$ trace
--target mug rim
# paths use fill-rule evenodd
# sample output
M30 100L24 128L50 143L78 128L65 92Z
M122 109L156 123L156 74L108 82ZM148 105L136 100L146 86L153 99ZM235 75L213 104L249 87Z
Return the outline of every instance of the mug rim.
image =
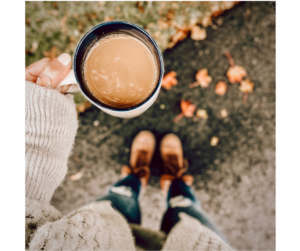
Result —
M133 23L126 21L117 20L113 20L113 21L104 22L99 24L95 26L90 30L86 33L84 35L79 42L77 46L74 54L73 63L74 74L78 84L79 88L86 98L95 105L101 107L101 108L110 110L116 112L126 112L138 109L139 108L146 104L155 94L160 88L164 72L164 64L162 54L160 50L155 41L147 31L141 27ZM160 71L156 85L156 86L153 91L149 97L139 104L133 107L125 108L114 108L107 106L103 106L100 102L96 102L89 98L82 89L81 84L77 76L76 61L78 52L83 42L87 37L91 33L97 29L104 26L110 25L113 24L125 24L131 26L135 28L141 32L149 38L158 53L160 65L160 67L158 67Z

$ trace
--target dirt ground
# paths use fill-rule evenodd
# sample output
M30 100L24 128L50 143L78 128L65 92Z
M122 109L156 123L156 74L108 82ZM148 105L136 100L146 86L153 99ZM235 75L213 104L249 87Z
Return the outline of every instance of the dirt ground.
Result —
M274 5L264 2L246 2L235 7L216 19L217 29L207 28L207 38L203 41L195 41L188 38L170 50L164 52L165 72L176 71L178 76L178 85L167 91L162 89L154 105L140 117L128 120L124 120L107 115L94 106L79 116L79 127L73 150L68 162L69 170L64 180L53 196L52 204L64 214L68 213L104 194L110 184L118 180L121 166L128 163L131 143L135 135L142 130L150 130L156 135L157 144L166 133L174 132L182 139L185 157L189 160L189 172L195 176L194 191L201 202L203 208L225 234L233 248L240 250L275 250L275 14ZM152 175L146 194L139 199L143 216L142 226L158 230L165 207L165 203L159 189L159 178L161 167L161 161L157 151L151 167ZM247 104L242 103L243 94L239 91L237 84L231 85L224 96L219 96L214 93L214 88L219 79L228 82L226 72L229 67L228 59L223 55L226 51L230 52L236 64L245 67L249 77L255 84L254 91L249 95ZM183 118L176 125L172 119L181 112L179 104L181 99L189 100L199 108L206 109L209 116L208 120L202 119ZM207 67L209 74L213 79L208 88L189 88L187 84L195 82L196 71ZM85 174L79 181L71 181L69 177L80 170ZM220 143L214 147L209 144L212 136L220 137ZM229 114L224 120L219 115L222 108L226 108ZM99 121L99 125L95 126L93 121ZM163 103L165 108L161 109Z

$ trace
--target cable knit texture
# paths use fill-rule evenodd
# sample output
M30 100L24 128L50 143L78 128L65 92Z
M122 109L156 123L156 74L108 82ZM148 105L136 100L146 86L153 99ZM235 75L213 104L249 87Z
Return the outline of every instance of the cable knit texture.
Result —
M92 203L64 217L49 203L55 190L59 186L67 171L67 162L74 140L78 125L75 105L71 95L63 95L55 90L44 89L33 83L26 81L26 88L26 177L26 206L25 219L26 249L37 250L135 250L134 240L126 220L122 215L112 208L110 202L104 201ZM173 228L167 239L163 250L203 250L210 251L231 250L217 235L203 226L196 220L182 213L180 222ZM139 238L147 237L147 230L139 232ZM153 238L153 231L150 231L148 237ZM162 238L158 236L161 243Z

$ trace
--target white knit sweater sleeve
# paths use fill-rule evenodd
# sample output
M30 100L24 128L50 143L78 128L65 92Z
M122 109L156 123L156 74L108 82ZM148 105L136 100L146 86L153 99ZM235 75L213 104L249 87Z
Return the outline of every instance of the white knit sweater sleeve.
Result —
M53 207L49 204L52 196L55 190L61 183L67 171L67 162L74 140L78 126L77 117L74 101L72 95L64 95L55 90L51 90L43 88L31 82L26 81L26 85L25 89L26 93L25 136L26 151L25 155L26 159L26 168L25 180L26 188L26 213L25 217L26 221L26 245L28 245L33 234L37 228L47 222L57 220L61 218L61 214Z

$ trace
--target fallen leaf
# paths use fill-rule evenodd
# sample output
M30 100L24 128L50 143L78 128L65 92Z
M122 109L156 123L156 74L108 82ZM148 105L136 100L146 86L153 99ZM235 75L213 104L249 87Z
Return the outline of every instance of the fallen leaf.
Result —
M223 12L218 4L215 4L211 6L211 10L213 18L214 17L216 17L223 13Z
M33 41L32 44L32 48L30 50L31 53L33 53L38 49L39 43L37 41Z
M28 27L30 24L30 18L29 17L27 18L26 19L25 23Z
M189 101L181 100L181 101L180 105L181 109L182 112L178 115L175 117L174 121L175 123L179 121L181 118L185 116L186 117L193 117L193 115L196 109L196 106Z
M158 31L154 32L153 36L155 39L159 39L161 37L161 33L158 29Z
M175 45L180 41L181 41L185 38L187 37L187 32L186 32L182 30L178 30L176 34L174 36L173 35L171 39L172 41L168 44L168 48L172 48Z
M80 171L70 176L70 180L72 181L76 181L82 178L83 174L84 173Z
M206 27L210 25L212 25L211 17L209 16L207 16L203 18L201 23L202 23L203 26Z
M114 17L112 16L107 16L104 18L104 22L113 21L114 19Z
M227 74L226 74L231 84L238 82L238 83L242 81L243 77L245 77L247 74L246 70L241 66L235 65L236 66L232 66L228 69Z
M221 96L222 96L226 93L227 89L227 84L225 82L221 81L219 81L215 87L215 93Z
M171 9L167 12L167 16L166 14L167 18L167 20L171 20L174 19L175 15L175 10Z
M49 57L49 58L53 59L57 57L57 47L53 46L50 51L44 51L43 54L45 57Z
M164 76L163 80L162 81L162 87L163 87L168 90L172 88L170 87L177 85L177 81L176 77L177 75L175 71L172 71L170 72Z
M196 109L196 106L189 101L181 100L180 106L183 114L186 117L192 117Z
M224 1L222 2L225 8L227 9L231 9L235 4L235 2L233 1Z
M142 5L143 3L142 4L139 0L138 2L137 0L136 5L141 13L144 13L144 9Z
M85 102L77 104L76 105L76 109L78 113L80 113L84 112L87 108L91 107L91 103L89 101L85 101Z
M253 91L254 83L249 80L251 79L244 79L246 80L242 80L239 87L239 90L244 93L249 93Z
M83 29L83 24L80 19L79 21L78 19L78 24L77 29L80 33Z
M249 80L251 79L244 79L246 80L242 80L239 87L239 90L244 93L243 98L243 103L247 104L248 93L251 93L253 91L254 83Z
M226 109L222 109L220 112L220 114L222 118L226 118L228 115L228 113Z
M191 32L191 38L194 40L204 40L206 37L207 36L206 31L205 29L202 29L198 26L196 25L192 27Z
M222 109L220 112L222 118L226 118L228 115L228 113L226 109Z
M212 77L208 75L208 71L205 67L204 69L198 71L196 75L196 79L200 86L203 87L208 87L210 82L212 81Z
M214 136L211 138L210 145L212 146L216 146L219 142L219 138Z
M168 22L162 20L158 20L157 23L158 27L161 29L165 29L169 27L169 26Z
M225 55L228 59L231 67L228 70L226 74L230 82L230 83L241 82L241 81L247 74L246 70L241 66L235 65L234 61L231 55L227 52L226 51Z
M197 117L207 119L208 117L207 111L204 109L198 109L196 113L196 115Z

